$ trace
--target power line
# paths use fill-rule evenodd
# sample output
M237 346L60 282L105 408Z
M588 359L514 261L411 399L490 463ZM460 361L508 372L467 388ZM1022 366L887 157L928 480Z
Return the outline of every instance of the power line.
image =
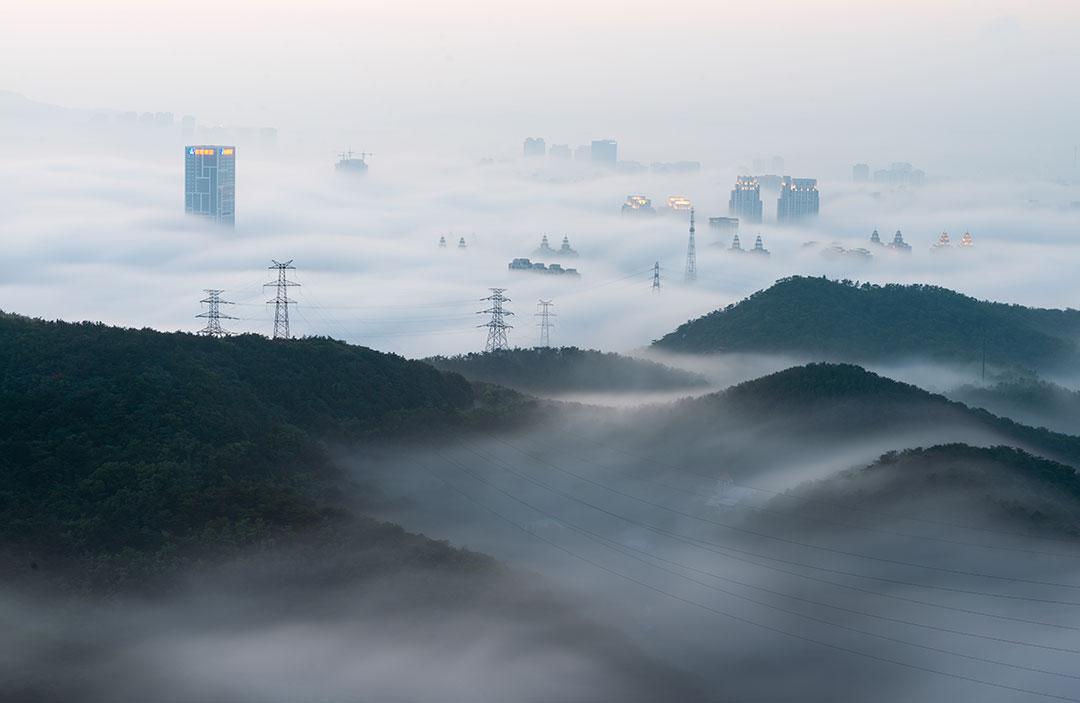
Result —
M832 574L899 585L960 594L1026 600L1020 596L1011 596L943 586L932 585L874 576L761 554L673 531L614 512L569 493L538 479L519 473L491 455L461 443L462 448L502 470L543 489L634 527L645 529L678 542L730 560L748 564L776 572L850 591L946 611L1076 632L1080 632L1080 627L1060 623L1006 615L970 608L945 605L908 596L868 589L754 561L755 558ZM1048 602L1034 598L1035 602ZM1054 604L1062 604L1057 601L1048 601Z
M289 320L289 306L296 302L288 300L287 288L301 285L287 279L287 270L295 270L291 260L284 262L272 261L272 265L268 269L277 271L277 280L263 285L267 287L275 286L275 297L266 303L274 303L275 307L274 326L272 339L291 339Z
M1042 674L1077 679L1080 675L1047 669L1042 669L964 653L874 632L832 621L752 598L694 579L683 574L649 562L624 550L629 550L664 563L753 590L814 605L875 619L984 640L1080 655L1080 650L1044 645L1017 640L984 635L919 623L913 621L870 613L788 594L734 579L658 556L649 551L608 538L556 515L516 496L512 493L475 474L448 457L439 456L511 499L585 536L590 540L653 568L712 590L766 608L843 630L882 640L979 662Z
M539 342L539 346L544 347L550 347L550 331L554 324L553 319L558 316L549 309L554 305L552 301L539 300L538 304L541 310L533 316L540 318L539 325L540 329Z
M616 489L560 466L543 458L525 451L514 445L493 435L487 435L492 439L509 447L521 454L569 476L620 496L675 514L732 531L796 546L844 556L911 568L915 568L943 573L1058 588L1080 589L1080 585L1021 578L911 562L824 546L776 535L711 519L665 505ZM1080 601L1055 601L1039 599L1030 599L1045 602L1080 606ZM1000 597L1009 597L1025 600L1029 599L1009 594L994 594Z
M511 300L503 295L506 289L500 288L490 288L491 295L481 300L483 302L491 302L491 307L476 314L490 314L491 318L488 322L477 326L489 328L484 352L491 352L508 349L509 345L507 337L507 330L512 329L512 325L507 324L504 318L515 314L504 309L503 304Z
M239 318L220 313L220 306L235 304L230 301L222 300L219 295L225 291L222 289L203 289L207 296L199 302L207 305L206 311L197 315L196 318L203 318L207 319L207 325L197 334L218 338L226 336L230 333L222 328L220 321L224 319L235 320Z
M695 283L697 279L696 254L695 231L695 213L694 208L690 208L690 221L684 280L687 283Z
M832 643L785 629L764 624L747 617L725 611L677 594L602 564L567 547L538 534L466 493L424 467L427 472L456 493L525 533L593 567L663 596L690 606L764 630L853 655L918 671L1006 690L1053 699L1077 702L1079 699L1022 688L899 660ZM461 464L448 458L446 460L464 473L542 515L546 512L518 498L474 473Z

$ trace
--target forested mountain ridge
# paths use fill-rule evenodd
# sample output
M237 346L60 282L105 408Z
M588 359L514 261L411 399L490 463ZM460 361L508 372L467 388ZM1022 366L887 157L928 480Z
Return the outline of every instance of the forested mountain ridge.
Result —
M737 423L769 423L788 432L823 438L868 436L872 433L890 434L915 429L932 429L964 426L984 430L1013 445L1074 467L1080 467L1080 437L1025 425L978 408L973 408L906 383L896 381L851 364L816 363L791 368L739 384L723 391L677 402L666 414L675 425L691 421L714 427Z
M651 361L624 356L614 353L568 347L556 348L538 347L529 349L514 349L446 357L433 357L425 360L439 369L459 373L469 379L497 384L525 391L643 391L691 388L706 383L702 377Z
M344 516L331 499L336 480L323 441L353 441L415 430L457 426L470 422L476 405L489 395L456 374L443 373L426 364L326 339L273 341L253 335L216 339L188 334L114 328L100 324L49 322L4 314L0 318L0 546L42 554L111 558L124 554L167 560L190 547L246 543L313 526Z
M1080 311L1040 309L978 300L941 287L922 285L876 285L797 276L785 278L739 302L686 323L653 343L655 347L670 351L689 353L740 352L792 353L824 360L871 361L918 357L957 363L981 362L984 350L989 364L1047 370L1080 361Z

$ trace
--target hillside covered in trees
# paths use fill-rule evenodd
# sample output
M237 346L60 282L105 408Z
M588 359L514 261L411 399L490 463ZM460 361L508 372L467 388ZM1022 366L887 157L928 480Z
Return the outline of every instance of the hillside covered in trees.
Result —
M984 348L988 364L1042 370L1056 369L1080 362L1080 311L1039 309L978 300L940 287L920 285L877 285L804 277L790 277L738 303L685 323L653 344L663 350L687 353L745 352L791 353L823 360L865 362L920 358L957 363L976 363L982 361Z
M815 503L907 517L978 523L1010 522L1022 530L1048 531L1072 537L1080 536L1080 475L1072 467L1037 457L1009 446L975 447L963 444L950 444L888 453L869 466L850 470L796 488L775 501L786 505L791 497Z
M187 334L123 329L88 323L57 323L0 314L0 546L9 553L32 554L34 563L70 557L158 569L199 548L243 545L310 528L351 521L368 535L391 534L372 522L360 524L332 499L341 484L328 458L325 442L347 442L484 421L496 413L484 407L484 394L459 375L443 373L426 364L321 338L275 342L253 335L216 339Z
M516 349L448 357L436 357L426 360L441 370L456 372L472 380L493 383L524 391L543 392L587 391L649 391L688 388L704 385L704 378L651 361L573 347L553 348L539 347L530 349Z

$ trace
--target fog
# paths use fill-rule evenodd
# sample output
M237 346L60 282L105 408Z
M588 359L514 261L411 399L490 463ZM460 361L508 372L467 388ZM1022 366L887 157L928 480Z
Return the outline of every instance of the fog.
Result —
M612 411L567 407L558 421L533 431L468 438L398 456L393 452L343 456L343 461L384 492L375 513L482 550L522 568L534 569L584 600L601 591L619 618L612 624L656 658L700 677L719 700L769 700L810 695L814 699L903 701L911 698L1010 701L1074 695L1076 578L1080 563L1076 544L996 507L995 499L1009 500L1077 524L1075 504L985 465L974 465L966 487L955 487L947 480L930 491L902 474L885 473L896 485L877 495L873 482L811 484L870 464L889 449L959 442L988 447L1006 440L959 417L945 423L930 414L904 427L835 435L820 443L808 442L806 432L821 433L821 427L783 414L774 424L715 418L700 422L666 408ZM948 476L951 468L926 464L926 474Z
M1028 432L931 401L816 404L780 399L762 413L713 393L819 358L771 354L670 355L649 345L686 321L737 302L789 275L939 285L981 299L1048 308L1080 308L1080 177L1078 4L1061 0L913 0L890 7L851 0L756 3L550 2L532 9L502 3L170 2L41 0L0 12L0 311L163 331L199 331L204 289L222 289L228 332L271 334L271 260L292 261L292 336L325 336L417 359L483 350L488 289L507 289L511 346L537 344L536 303L553 301L552 343L636 355L704 376L700 388L548 392L508 428L333 447L347 507L476 554L398 564L399 552L306 535L204 562L195 557L168 587L110 595L52 588L32 555L0 553L0 565L19 562L0 582L0 699L44 701L372 701L825 700L1079 701L1080 512L1069 468L967 448L895 456L887 453L963 443L979 449L1016 445L1042 460L1073 462L1075 438ZM772 172L819 179L820 216L795 226L776 223L776 194L762 190L765 222L739 228L743 249L761 235L769 257L734 252L708 219L728 215L728 195L738 174ZM237 145L236 229L214 226L183 214L183 145L224 142ZM911 358L868 364L870 370L939 394L996 382L1005 370ZM522 157L526 136L575 147L614 137L622 167L608 170L587 160ZM853 163L880 169L904 161L927 173L921 186L852 181ZM693 201L698 281L685 282L689 217L664 206L676 194ZM509 271L518 256L578 269L581 278ZM334 172L339 151L371 151L361 178ZM974 235L974 248L931 251L941 232ZM564 236L579 256L560 260L534 253L544 235L557 250ZM622 215L629 194L651 197L656 216ZM886 243L901 229L910 255L870 245L875 228ZM829 255L830 246L869 250L873 257ZM1080 390L1080 376L1063 372L1051 381ZM649 167L678 161L700 162L697 171Z

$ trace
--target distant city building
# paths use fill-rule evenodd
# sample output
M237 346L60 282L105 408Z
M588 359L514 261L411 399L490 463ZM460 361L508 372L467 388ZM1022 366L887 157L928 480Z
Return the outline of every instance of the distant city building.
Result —
M950 238L947 232L943 231L939 237L937 242L932 246L932 251L940 251L952 248Z
M561 246L556 255L562 257L572 258L578 256L578 252L570 246L568 236L564 236L562 241Z
M185 146L185 211L230 226L235 225L235 146L203 145Z
M549 148L548 153L551 158L566 159L570 159L572 156L572 152L569 146L565 144L554 144Z
M579 277L580 275L576 268L564 268L559 264L552 264L548 265L538 262L533 262L527 258L515 258L508 265L509 271L537 273L573 277Z
M722 240L726 240L729 235L737 234L739 227L739 219L735 217L710 217L708 220L709 227L715 230L718 237Z
M891 185L920 185L924 183L926 179L926 174L921 170L915 169L910 163L902 162L895 162L887 169L875 171L873 179L876 182Z
M880 237L879 232L875 229L872 233L870 237L871 243L877 246L883 246Z
M588 145L579 145L574 151L574 160L579 161L591 161L591 147Z
M783 173L785 164L784 159L779 156L774 156L770 159L758 158L753 159L753 169L755 173L762 173L766 172L779 173Z
M555 250L550 247L547 235L543 235L541 241L540 245L534 252L534 256L551 256L555 254Z
M959 247L963 249L970 249L974 247L973 238L970 232L965 232L960 241Z
M629 195L622 207L622 214L649 215L655 215L656 213L651 203L650 199L642 195Z
M532 137L524 139L523 153L525 157L542 157L546 155L546 146L544 138L530 138Z
M445 236L440 236L439 241L439 247L441 248L445 248L447 247L447 243L446 238Z
M741 246L740 238L736 233L733 238L731 246L729 247L729 251L734 252L742 253L744 251Z
M616 140L607 139L603 140L593 140L590 149L591 159L593 163L611 167L615 167L617 163L617 144Z
M692 207L692 203L687 197L674 195L667 198L667 206L670 210L677 211L689 211Z
M911 252L912 247L904 241L901 231L899 229L895 232L893 241L887 245L887 248L898 252L907 253Z
M853 180L858 183L868 182L870 179L870 168L868 164L862 163L853 165Z
M762 219L762 202L760 196L760 186L755 178L748 176L739 176L731 193L729 201L729 215L749 223L760 223Z
M467 247L466 241L464 237L463 236L459 238L458 247L458 249L466 249Z
M647 172L648 167L637 161L618 161L615 166L618 172L626 174L635 174Z
M771 171L774 173L783 173L785 169L785 163L783 158L779 156L774 156L771 160Z
M760 175L755 176L761 191L770 191L778 194L783 184L783 176L771 173Z
M754 247L749 253L758 255L763 256L769 256L770 252L764 248L762 236L758 235L755 241Z
M782 185L777 205L777 222L782 223L791 223L816 216L819 212L819 195L816 179L800 178L793 178L785 176Z
M366 162L367 153L363 152L357 153L349 150L339 154L339 160L335 165L335 170L339 173L354 175L363 175L367 173L368 169Z

